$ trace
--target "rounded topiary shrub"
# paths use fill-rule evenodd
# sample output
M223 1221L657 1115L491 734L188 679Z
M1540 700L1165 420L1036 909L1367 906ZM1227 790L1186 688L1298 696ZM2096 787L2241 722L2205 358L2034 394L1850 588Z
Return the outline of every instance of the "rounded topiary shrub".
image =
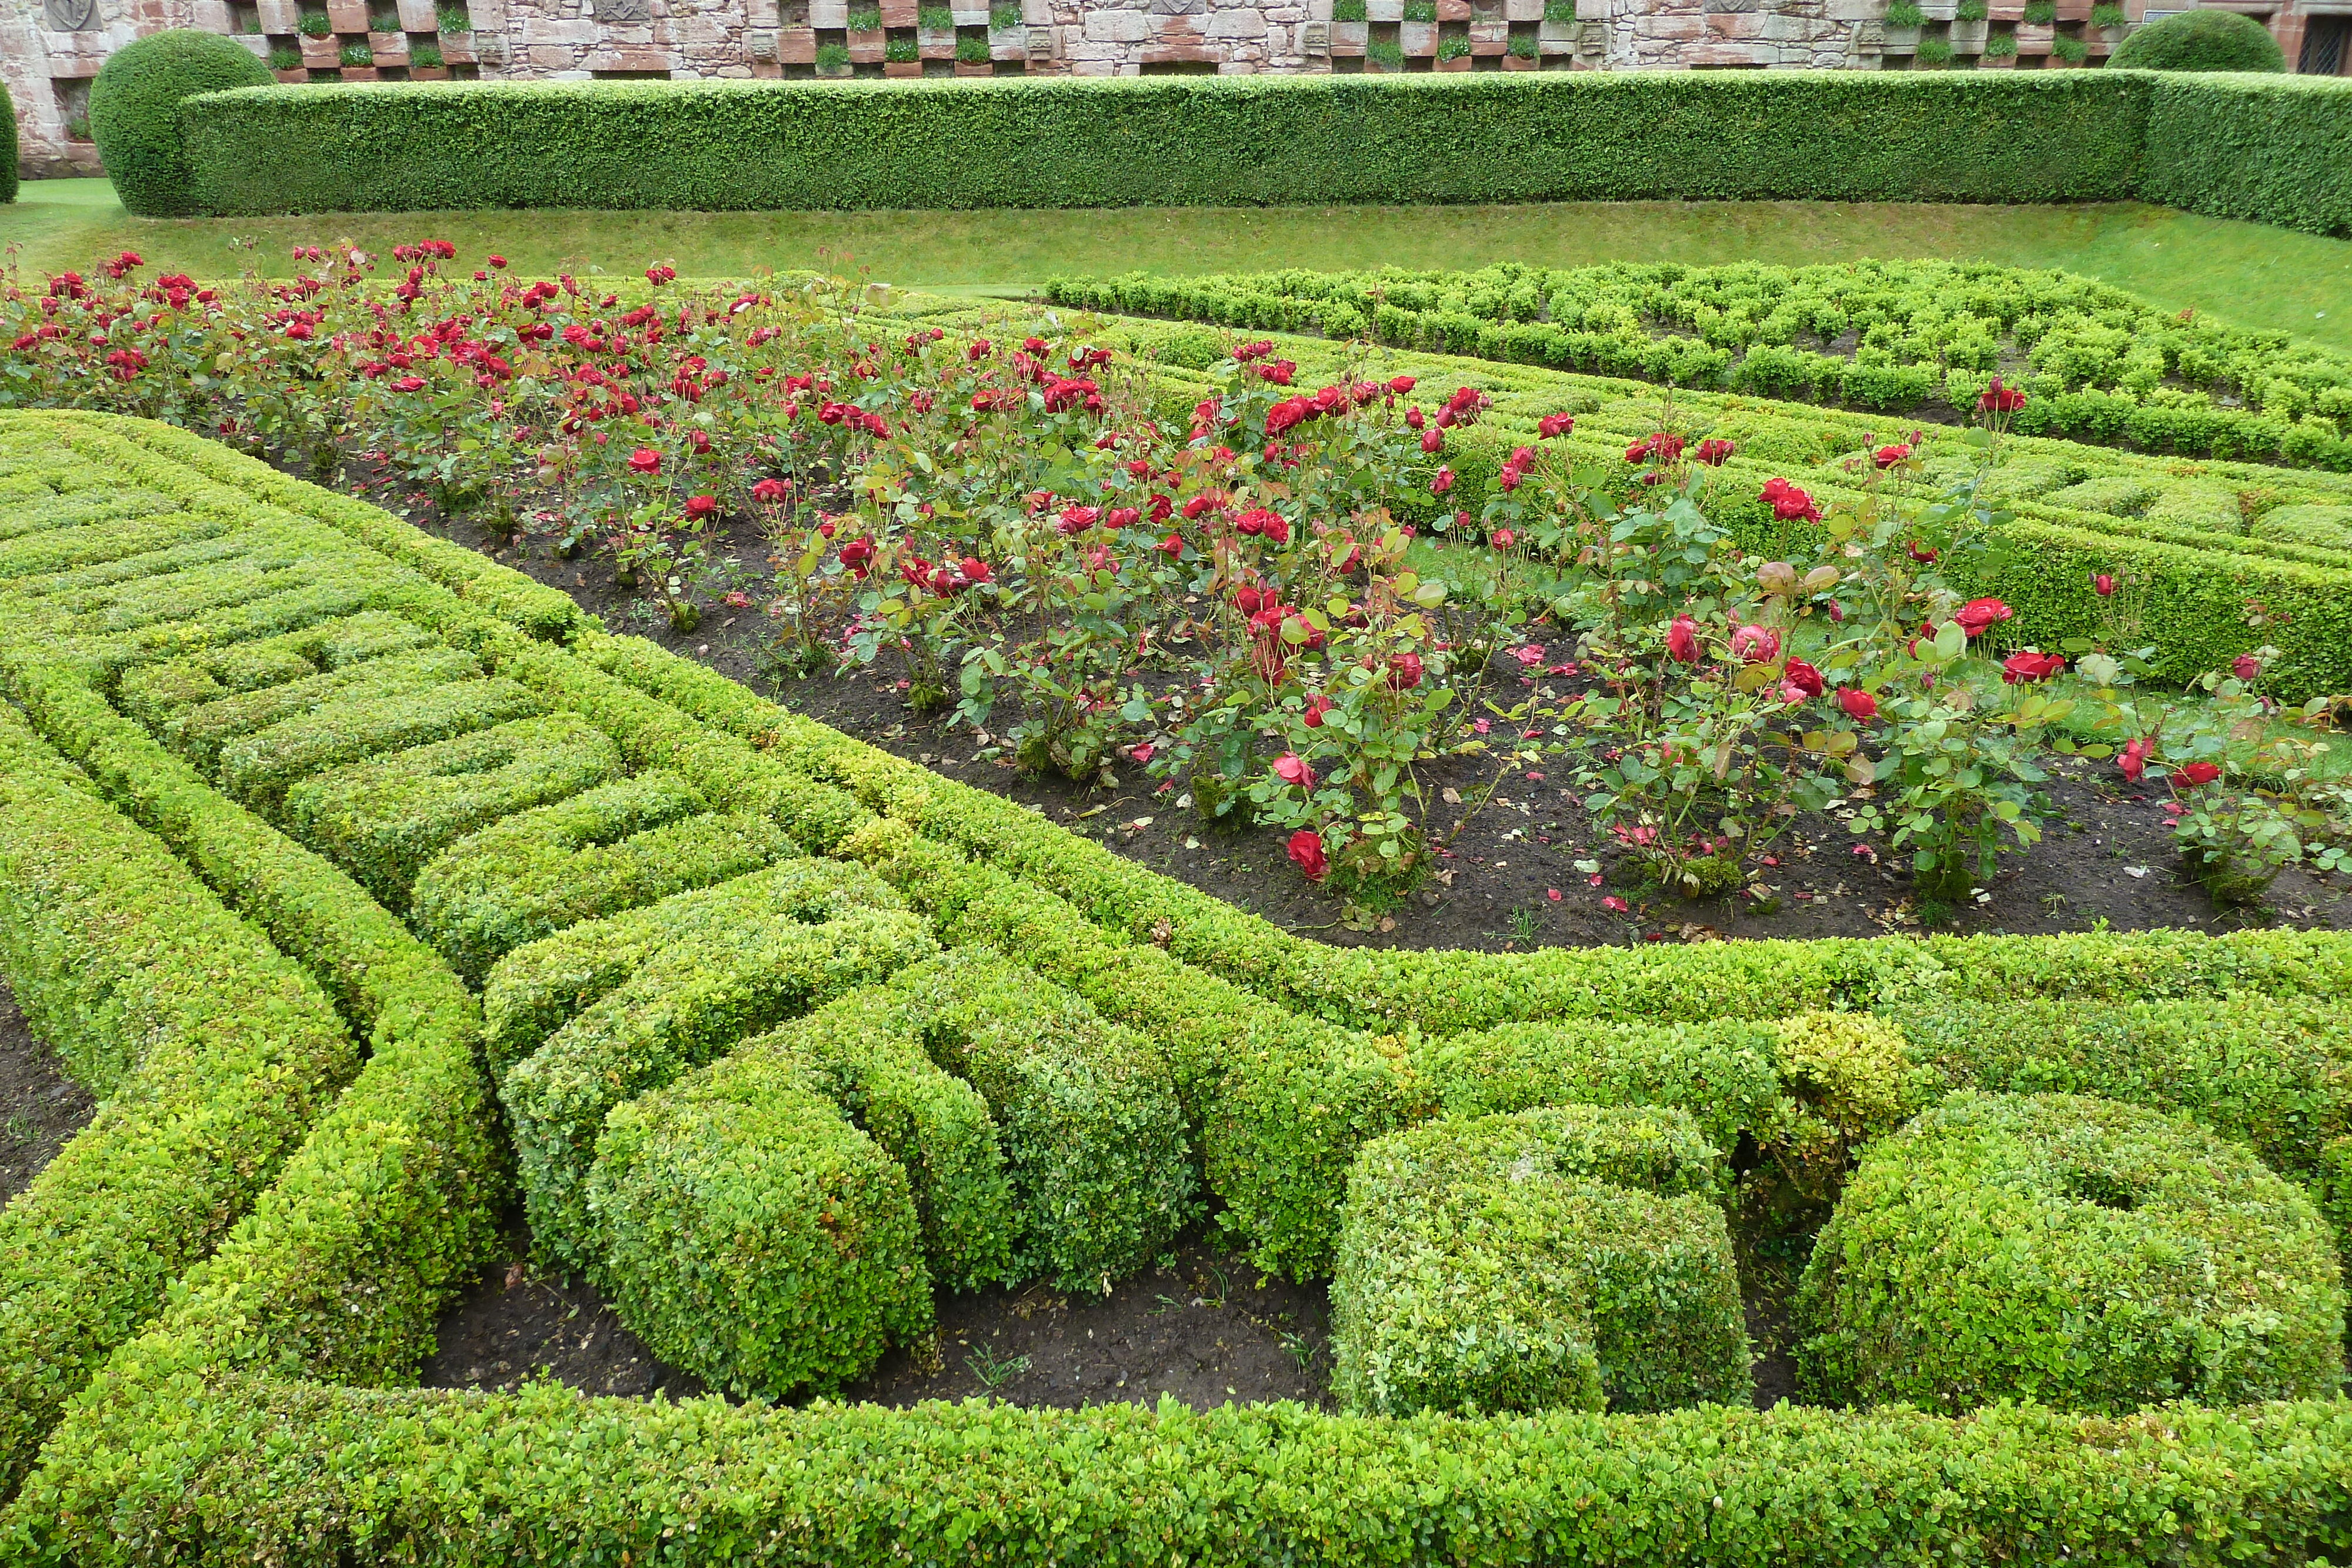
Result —
M2197 72L2284 72L2286 68L2283 48L2259 20L2235 12L2199 9L2183 12L2144 26L2126 37L2109 60L2112 68Z
M1869 1150L1817 1244L1796 1301L1802 1384L1810 1396L1838 1404L1906 1403L1956 1413L2008 1396L2105 1413L2180 1397L2218 1406L2328 1395L2341 1380L2345 1301L2332 1234L2305 1192L2265 1169L2249 1152L2185 1121L2116 1102L2066 1095L1969 1094L1955 1095Z
M139 39L109 57L90 90L90 130L104 166L127 210L144 216L177 216L195 214L192 168L187 159L179 120L180 101L196 94L271 83L275 79L265 64L237 42L223 35L177 28Z

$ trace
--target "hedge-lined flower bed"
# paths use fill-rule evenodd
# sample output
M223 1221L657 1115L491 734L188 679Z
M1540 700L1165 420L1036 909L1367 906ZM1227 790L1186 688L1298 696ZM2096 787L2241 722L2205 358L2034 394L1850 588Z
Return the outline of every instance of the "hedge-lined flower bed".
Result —
M16 1545L34 1554L111 1559L126 1542L196 1558L333 1552L471 1558L544 1549L634 1553L672 1532L714 1561L752 1551L832 1562L956 1543L1118 1560L1284 1552L1327 1561L1519 1558L1540 1537L1602 1561L1805 1559L1906 1553L1961 1538L2019 1553L2062 1537L2073 1552L2161 1550L2190 1562L2255 1548L2307 1556L2342 1549L2339 1522L2306 1500L2340 1488L2341 1412L2333 1401L2085 1422L2051 1411L1997 1408L1967 1420L1801 1410L1463 1420L1329 1417L1287 1409L1157 1413L627 1405L545 1388L513 1396L384 1394L350 1386L397 1376L466 1259L480 1257L496 1188L449 1177L465 1127L489 1128L479 1082L381 1034L373 1061L247 1223L151 1330L110 1363L56 1436L5 1520ZM1311 1229L1336 1220L1336 1187L1317 1196L1316 1171L1343 1177L1363 1136L1426 1121L1437 1108L1417 1072L1375 1040L1283 1011L1274 999L1289 939L1267 934L1252 993L833 791L805 770L818 737L779 713L755 746L641 691L695 692L715 679L650 648L577 627L569 651L541 645L380 560L375 596L547 705L604 730L634 769L670 768L712 810L761 810L789 833L860 857L959 946L982 936L1014 961L1061 975L1152 1041L1202 1129L1212 1179L1244 1227L1288 1214ZM2232 991L2340 998L2352 970L2340 937L2263 933L2224 941L2177 936L1577 955L1475 966L1545 1016L1546 975L1576 972L1588 1001L1652 985L1696 1019L1738 997L1705 977L1754 971L1753 1017L1777 1017L1811 994L1979 1009L1973 1040L2012 1018L2019 989L2163 1007ZM173 756L84 683L90 668L161 669L205 632L239 655L300 603L314 651L381 606L331 608L331 571L233 603L202 589L207 561L130 554L90 606L171 603L174 614L91 636L53 609L11 612L7 675L48 740L91 764L96 783L196 853L202 785L184 784L167 813L141 789ZM1675 1147L1701 1191L1715 1180L1696 1129L1767 1122L1760 1145L1822 1148L1868 1137L1972 1071L1948 1055L1911 1061L1903 1034L1769 1029L1744 1046L1769 1089L1727 1107L1695 1075ZM203 445L163 430L54 419L33 428L161 492L226 508L220 488L172 458ZM896 766L836 736L822 770L883 801ZM341 502L288 489L330 556ZM1673 1073L1640 1065L1609 1097L1654 1104ZM2281 1155L2326 1171L2334 1111ZM286 525L257 510L215 539L268 544ZM412 557L460 586L479 568L420 548ZM1608 1047L1638 1062L1656 1028L1643 1024ZM985 811L987 798L934 780L934 798ZM1558 1103L1539 1071L1515 1092L1532 1106ZM1456 1061L1485 1072L1496 1053L1464 1037ZM2011 1030L2030 1057L2061 1018ZM257 466L207 458L223 476L274 485ZM320 933L302 951L331 973L337 949ZM725 1505L692 1476L728 1475ZM1832 1500L1873 1495L1866 1519ZM110 765L145 747L143 775ZM1591 1168L1622 1177L1629 1154Z
M527 583L165 427L57 414L0 417L28 436L5 479L100 469L183 507L186 545L91 534L71 567L27 573L1 615L0 671L31 722L8 779L81 765L93 790L149 826L370 1024L372 1057L245 1221L72 1405L0 1527L33 1560L671 1553L834 1562L966 1551L1110 1562L1283 1555L1307 1561L1496 1560L1843 1561L1944 1551L2305 1558L2345 1551L2340 1400L2095 1417L2000 1405L1959 1419L1898 1412L1682 1410L1650 1416L1328 1416L1281 1406L1210 1413L598 1402L545 1386L510 1396L396 1392L456 1281L486 1253L502 1189L471 997L375 904L300 852L288 873L224 850L267 829L169 744L210 703L278 687L436 644L476 656L440 689L505 683L609 738L643 797L580 777L575 819L545 803L506 820L577 834L602 820L658 834L702 811L759 816L810 852L682 895L702 910L792 875L864 896L949 949L992 946L1005 968L908 968L914 1035L961 1070L1003 1129L1138 1098L1079 1093L1075 1068L1114 1049L1166 1084L1231 1226L1272 1263L1328 1270L1359 1151L1455 1167L1471 1186L1539 1156L1556 1178L1658 1186L1701 1221L1725 1141L1788 1171L1825 1171L1954 1092L2065 1070L2075 1091L2145 1102L2212 1130L2166 1132L2171 1148L2260 1126L2268 1157L2342 1223L2341 998L2352 988L2352 944L2314 932L1763 945L1404 963L1384 954L1327 967L1381 1033L1311 1017L1313 946L1232 914L987 796L869 751L656 648L562 616ZM916 1108L914 1062L876 1041L809 1077L847 1027L744 1045L763 1019L753 1005L729 1029L692 1029L717 1063L614 1123L609 1209L666 1287L630 1306L649 1322L692 1301L752 1309L748 1350L790 1343L760 1292L778 1279L702 1222L706 1155L737 1134L786 1138L815 1113L834 1141L767 1145L813 1162L743 1167L740 1189L806 1204L800 1169L879 1191L970 1120L874 1121L877 1104ZM545 968L541 1002L495 985L488 1060L505 1062L582 1017L656 968L662 889L625 874L577 917L527 899L568 959ZM2073 1032L2098 1006L2179 1018L2126 1028L2137 1038L2195 1040L2218 1015L2302 1006L2301 1039L2260 1022L2210 1080L2167 1066L2164 1046L2121 1064ZM1595 1364L1643 1375L1639 1249L1618 1243L1603 1270L1522 1230L1565 1291L1611 1281ZM269 814L307 785L267 763L272 728L332 769L332 693L236 740L252 801ZM1094 1031L1057 1056L985 1034L1024 970L1063 983L1125 1036L1061 1001L1043 1010ZM890 1257L919 1258L944 1235L907 1182ZM310 568L285 576L221 569L299 540ZM592 941L601 914L645 939ZM446 740L377 728L394 751ZM2265 1186L2309 1230L2309 1199ZM2335 1263L2297 1256L2325 1296ZM902 1028L883 987L869 1020Z

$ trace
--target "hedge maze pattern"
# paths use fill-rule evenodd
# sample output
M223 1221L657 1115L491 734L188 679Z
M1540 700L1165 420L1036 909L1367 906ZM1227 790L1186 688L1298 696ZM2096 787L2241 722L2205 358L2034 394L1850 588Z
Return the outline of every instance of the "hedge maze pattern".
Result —
M562 597L391 518L165 427L100 416L0 417L0 957L25 1009L108 1106L0 1221L0 1437L10 1551L31 1560L765 1561L1838 1562L1968 1557L2302 1561L2351 1546L2352 1411L2332 1393L2341 1367L2352 939L2304 932L1818 942L1484 956L1324 949L1151 873L1012 805L874 751L641 641L611 636ZM929 1325L934 1291L1034 1277L1093 1290L1148 1262L1207 1202L1265 1267L1335 1276L1339 1396L1350 1409L804 1406ZM542 1245L593 1274L656 1350L748 1403L407 1392L439 1309L491 1253L499 1207L519 1189ZM1826 1406L1754 1412L1723 1197L1734 1152L1797 1162L1853 1148L1862 1165L1804 1291ZM1921 1241L1939 1225L1955 1245L2016 1316L1984 1315ZM2135 1304L2044 1332L2091 1278ZM1924 1321L1944 1329L1941 1362L1907 1353Z

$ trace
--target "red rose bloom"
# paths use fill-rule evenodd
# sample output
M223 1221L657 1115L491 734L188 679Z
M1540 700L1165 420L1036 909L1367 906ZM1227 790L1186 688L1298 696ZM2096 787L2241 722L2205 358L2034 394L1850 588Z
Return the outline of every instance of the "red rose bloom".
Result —
M1842 709L1851 717L1858 721L1864 721L1876 716L1879 706L1872 694L1859 688L1844 687L1839 689L1837 695Z
M1794 687L1809 697L1819 697L1825 691L1825 684L1821 672L1808 662L1792 657L1787 662L1784 671L1784 684Z
M1671 657L1680 663L1694 664L1699 661L1701 653L1696 635L1696 623L1692 616L1684 614L1676 617L1669 628L1667 648Z
M1963 629L1965 634L1971 637L1980 634L1991 625L2012 618L2014 612L1997 598L1982 598L1969 601L1955 612L1954 619Z
M648 447L640 447L634 450L627 460L627 465L635 472L644 475L650 475L659 472L663 459L657 450Z
M2193 788L2211 783L2221 776L2221 766L2210 761L2197 761L2183 766L2177 770L2177 777Z
M2011 653L2002 665L2004 684L2032 684L2048 679L2063 669L2065 662L2063 656L2027 650Z
M700 520L710 517L718 511L718 503L715 496L706 494L690 497L685 504L685 510L688 517Z
M1299 829L1287 841L1286 852L1293 862L1310 881L1321 881L1328 873L1328 862L1319 834L1309 829Z

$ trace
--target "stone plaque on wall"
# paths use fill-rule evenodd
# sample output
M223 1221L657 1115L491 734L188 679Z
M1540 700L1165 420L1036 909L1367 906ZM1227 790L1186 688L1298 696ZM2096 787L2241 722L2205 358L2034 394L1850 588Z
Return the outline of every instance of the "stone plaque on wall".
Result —
M653 20L652 0L593 0L593 16L596 21L610 25L647 24Z
M44 25L51 30L70 32L96 30L100 25L96 0L44 0Z

